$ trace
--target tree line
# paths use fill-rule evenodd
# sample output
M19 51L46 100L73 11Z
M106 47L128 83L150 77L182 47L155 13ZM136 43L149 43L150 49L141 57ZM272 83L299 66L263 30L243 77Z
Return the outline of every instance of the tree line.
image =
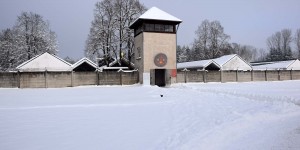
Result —
M297 57L300 58L300 29L297 30L294 37L293 38L292 31L289 29L284 29L275 33L267 39L267 44L269 51L269 53L266 58L268 60L274 61L287 60L292 59ZM298 52L298 56L294 55L292 49L292 45L293 41L295 45L295 52Z
M249 62L254 61L281 61L293 59L300 58L300 29L297 30L294 37L290 29L284 29L275 33L269 37L266 41L268 48L267 50L255 48L254 46L248 45L244 45L233 42L234 43L229 43L230 36L224 33L224 29L219 21L214 21L204 20L195 32L195 38L193 43L189 46L186 45L182 46L177 46L177 62L183 62L203 60L209 59L213 59L224 55L233 54L237 54L247 61ZM293 50L293 46L295 47Z
M210 59L229 54L238 54L247 61L271 61L286 60L296 58L300 58L300 30L299 28L294 35L290 29L284 29L273 34L266 40L267 50L257 48L250 45L245 45L233 42L229 42L231 36L224 32L224 29L219 21L215 21L203 20L195 32L195 38L191 45L177 46L177 62L183 62ZM128 28L137 18L148 9L137 0L103 0L95 4L94 16L86 42L84 50L85 56L96 62L100 60L102 65L108 65L113 59L126 58L133 62L134 50L134 40L133 31ZM17 19L16 24L11 28L0 31L0 71L7 71L12 69L24 62L42 53L47 52L53 54L57 54L58 50L58 43L55 32L50 29L49 21L45 20L41 15L31 12L23 12ZM65 61L74 62L72 58L67 57Z

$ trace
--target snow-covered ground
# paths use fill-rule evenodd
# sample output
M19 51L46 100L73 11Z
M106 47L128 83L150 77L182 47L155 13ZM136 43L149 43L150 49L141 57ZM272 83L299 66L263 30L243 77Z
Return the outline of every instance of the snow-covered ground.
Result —
M274 150L289 149L300 149L300 81L285 81L283 82L223 83L212 83L176 84L169 88L163 88L137 85L120 87L116 86L66 88L58 89L0 89L0 150L80 150L84 149L93 150L189 150L216 149L270 149Z

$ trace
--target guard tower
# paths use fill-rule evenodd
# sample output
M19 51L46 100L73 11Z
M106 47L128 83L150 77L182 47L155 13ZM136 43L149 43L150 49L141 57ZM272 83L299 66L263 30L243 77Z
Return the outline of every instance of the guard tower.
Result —
M153 7L141 15L132 25L131 23L130 29L134 29L135 45L135 54L134 52L135 61L134 59L136 69L138 69L139 73L139 80L141 84L149 84L153 85L164 86L169 85L176 82L176 57L177 37L176 33L179 25L182 21L179 19L155 7Z

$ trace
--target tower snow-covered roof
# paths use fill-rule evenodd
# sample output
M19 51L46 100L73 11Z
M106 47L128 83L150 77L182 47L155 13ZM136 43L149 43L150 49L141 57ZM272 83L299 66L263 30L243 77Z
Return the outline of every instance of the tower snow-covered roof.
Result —
M160 8L154 7L151 8L139 17L139 19L143 19L156 20L173 21L178 22L182 22L182 20L178 19L178 18L171 15L164 11L159 9Z
M133 22L130 26L130 28L133 28L139 21L144 20L151 20L162 21L166 21L178 23L178 24L182 22L183 21L174 16L156 7L152 7Z

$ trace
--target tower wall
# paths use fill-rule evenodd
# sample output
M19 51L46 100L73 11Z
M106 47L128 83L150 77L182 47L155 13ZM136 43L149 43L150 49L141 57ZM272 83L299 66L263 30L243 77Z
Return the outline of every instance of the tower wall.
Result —
M176 69L176 34L162 33L161 33L144 32L144 72L150 72L150 69ZM164 53L167 57L167 63L164 67L159 67L154 64L154 57L160 53Z
M154 80L153 76L155 76L149 72L152 70L157 69L164 69L168 70L166 75L166 79L170 79L174 82L167 82L170 83L174 83L175 80L176 82L176 77L171 75L169 72L172 72L169 70L176 70L176 34L168 33L145 32L144 32L135 37L135 65L136 67L139 71L139 80L142 85L145 78L148 80L152 85ZM160 53L164 53L167 57L167 62L165 66L161 67L156 66L154 62L154 60L155 56Z

